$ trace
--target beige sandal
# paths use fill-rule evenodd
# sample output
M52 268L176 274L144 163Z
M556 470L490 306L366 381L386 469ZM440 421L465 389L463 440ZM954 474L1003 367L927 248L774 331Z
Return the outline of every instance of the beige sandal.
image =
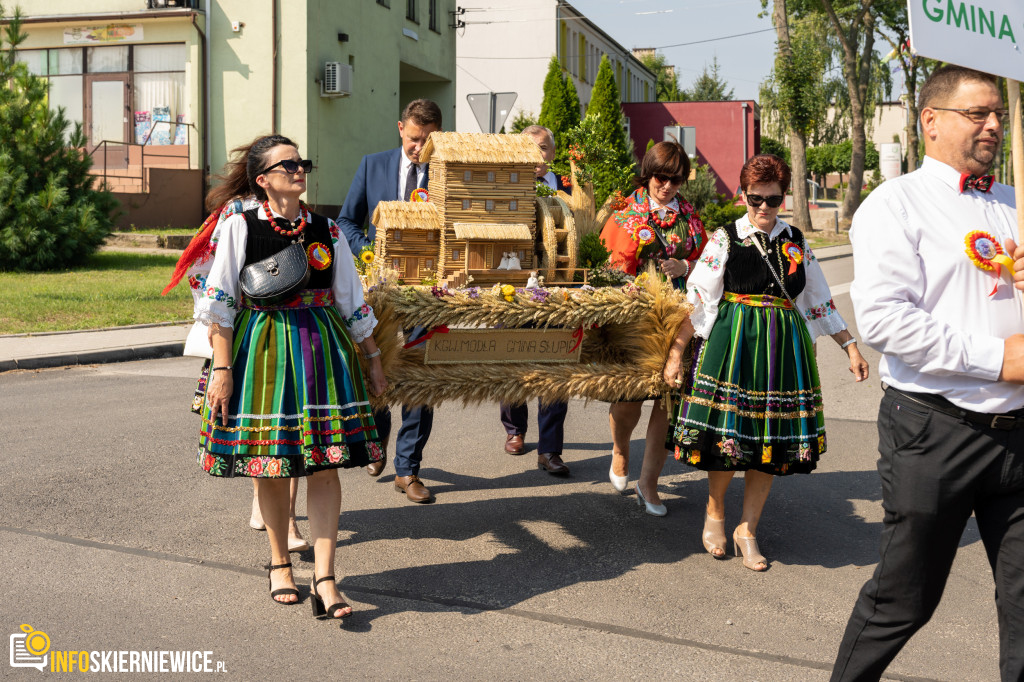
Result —
M725 519L712 519L706 512L702 537L703 545L707 552L717 559L726 559L726 552ZM720 553L713 551L718 549Z
M756 572L762 572L767 570L768 566L767 559L761 554L755 537L741 537L737 535L738 528L733 534L734 549L737 556L742 554L743 560L743 565L747 568ZM760 568L756 567L759 565L763 566Z

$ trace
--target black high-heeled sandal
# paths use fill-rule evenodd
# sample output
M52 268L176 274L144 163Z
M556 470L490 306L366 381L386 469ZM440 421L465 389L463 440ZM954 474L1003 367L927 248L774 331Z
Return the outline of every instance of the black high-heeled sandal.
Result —
M318 579L314 579L311 583L312 608L314 617L318 619L330 618L333 619L342 619L351 615L351 611L340 616L334 615L339 609L350 608L350 605L342 599L341 601L325 608L323 599L319 595L317 591L317 585L328 580L334 582L335 578L332 574Z
M300 603L301 599L300 594L296 588L280 588L269 593L274 602L283 605L294 605ZM274 570L285 568L291 568L292 564L290 562L282 564L269 566L268 571L268 588L272 588L272 582L270 578L270 573ZM281 595L294 595L298 598L293 602L283 602L274 598Z

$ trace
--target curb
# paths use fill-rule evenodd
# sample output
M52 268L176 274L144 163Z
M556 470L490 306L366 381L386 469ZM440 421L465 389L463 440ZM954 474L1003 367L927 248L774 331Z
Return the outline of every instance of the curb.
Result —
M0 372L16 370L33 370L66 366L100 364L181 356L184 350L184 342L160 344L67 354L0 361Z

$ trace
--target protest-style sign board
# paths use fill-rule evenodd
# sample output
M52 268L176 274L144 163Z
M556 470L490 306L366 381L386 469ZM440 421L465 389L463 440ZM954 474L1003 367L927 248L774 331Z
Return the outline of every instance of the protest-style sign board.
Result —
M1011 138L1016 200L1018 211L1018 243L1024 243L1024 137L1019 82L1024 80L1024 3L1019 0L908 0L911 48L918 55L971 68L1007 78L1008 104L1011 120Z

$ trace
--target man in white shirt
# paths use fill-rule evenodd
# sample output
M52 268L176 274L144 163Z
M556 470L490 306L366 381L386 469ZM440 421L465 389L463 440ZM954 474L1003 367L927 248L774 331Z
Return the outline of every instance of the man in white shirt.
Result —
M877 417L884 516L879 564L855 604L833 669L832 680L877 680L911 636L930 619L941 597L965 525L973 512L995 577L1000 637L1000 668L1002 680L1024 680L1024 385L1024 318L1021 298L1007 271L1015 267L1008 258L997 267L1000 245L1019 263L1024 251L1014 244L1016 213L1013 187L993 182L987 174L998 157L1007 113L994 77L954 65L937 69L921 88L919 107L926 157L920 169L876 188L855 215L851 232L854 249L855 276L851 291L858 325L866 343L884 354L878 368L885 391Z

